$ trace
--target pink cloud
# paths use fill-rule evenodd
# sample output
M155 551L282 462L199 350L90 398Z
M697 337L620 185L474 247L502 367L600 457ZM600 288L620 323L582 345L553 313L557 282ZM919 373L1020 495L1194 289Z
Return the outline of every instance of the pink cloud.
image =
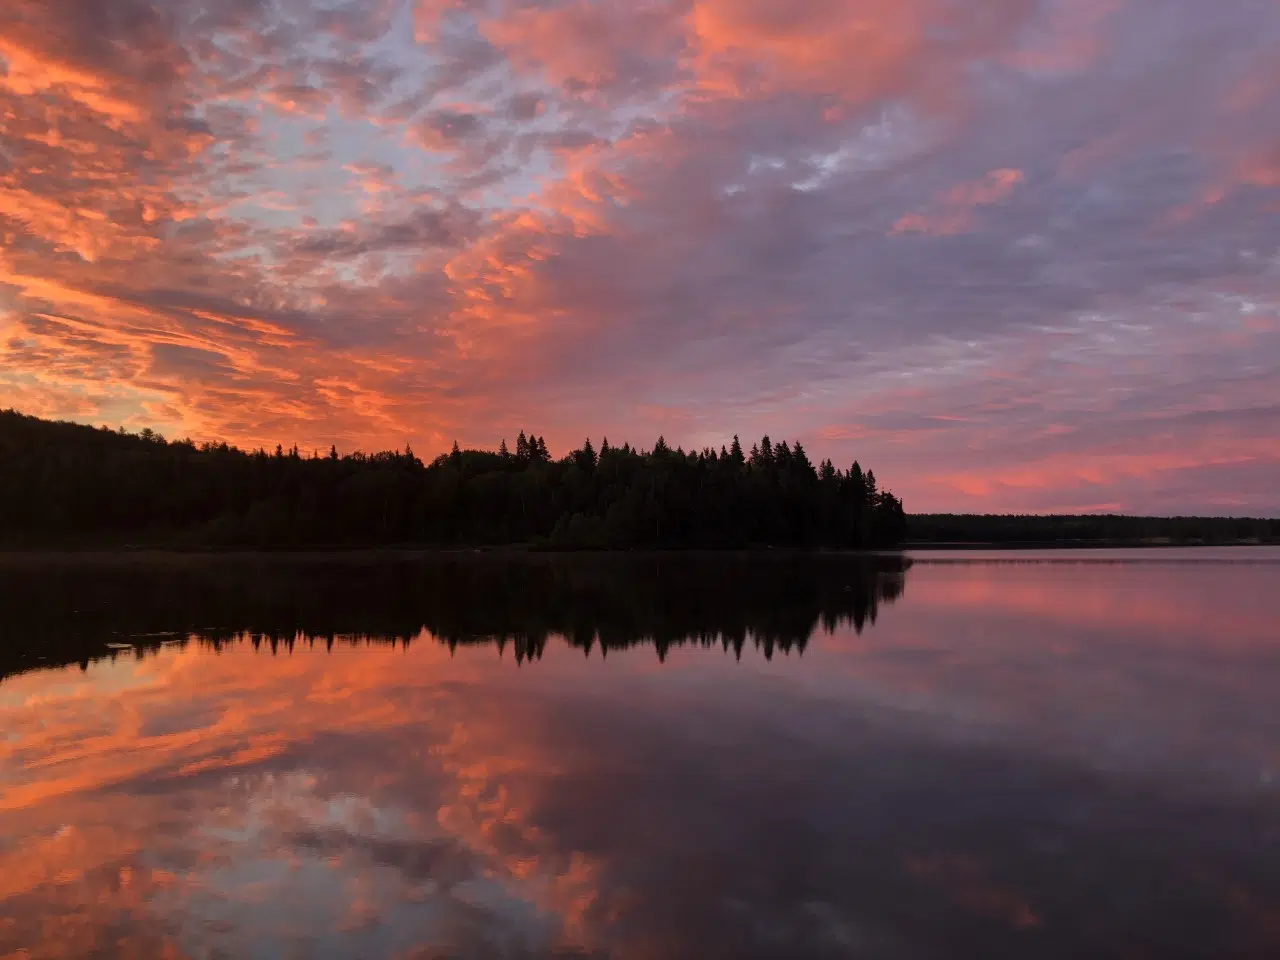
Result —
M1280 509L1256 478L1260 461L1218 456L1207 432L1175 463L1143 472L1101 451L1095 483L1058 470L1056 457L1091 457L1076 438L1114 432L1139 451L1155 414L1235 421L1233 451L1269 437L1280 345L1258 318L1274 316L1280 293L1268 264L1280 237L1280 172L1274 143L1277 30L1255 5L1233 5L1212 19L1192 0L986 1L962 6L937 0L662 0L650 4L417 0L414 37L392 30L396 5L121 3L92 9L71 0L14 0L0 15L0 405L258 445L447 448L453 439L490 444L527 426L566 446L587 435L650 444L659 432L686 446L757 433L803 437L816 454L872 462L912 508L995 502L1011 489L1023 504L1183 504L1231 497L1244 511ZM1202 333L1186 351L1185 322L1194 316ZM1143 349L1116 355L1139 331Z
M999 169L991 171L981 180L958 184L937 200L936 212L924 214L913 213L904 216L895 223L892 233L900 234L916 232L940 236L949 236L965 232L971 228L975 211L980 208L994 205L1008 198L1025 180L1024 173L1015 169Z

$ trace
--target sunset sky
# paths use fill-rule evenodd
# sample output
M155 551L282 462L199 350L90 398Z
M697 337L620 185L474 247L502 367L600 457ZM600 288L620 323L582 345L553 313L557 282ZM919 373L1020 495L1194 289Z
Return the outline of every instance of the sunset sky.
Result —
M911 510L1280 514L1280 2L1273 0L112 0L0 0L0 406L46 416L268 446L413 449L425 458L459 442L486 447L531 428L559 455L585 437L717 447L734 434L803 440L812 457L869 463Z

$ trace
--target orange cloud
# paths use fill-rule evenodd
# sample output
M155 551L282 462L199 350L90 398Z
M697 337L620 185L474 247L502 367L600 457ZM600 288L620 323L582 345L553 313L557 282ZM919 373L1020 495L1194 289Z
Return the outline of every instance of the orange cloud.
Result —
M554 442L577 443L588 433L651 443L669 407L692 411L675 443L756 431L797 434L843 419L884 365L924 356L937 336L996 351L1011 329L1057 330L1117 299L1131 311L1262 273L1280 181L1268 117L1278 61L1263 30L1245 55L1248 10L1221 21L1212 34L1241 47L1239 59L1197 55L1203 25L1189 6L1169 14L1170 52L1197 68L1141 80L1107 70L1141 43L1129 30L1137 1L939 0L659 0L652 2L414 0L414 38L389 30L397 4L160 4L153 1L9 0L0 18L0 405L259 446L414 447L428 456L453 442L492 444L533 421ZM901 491L903 433L868 423L867 430L825 431L812 452L847 460L881 448L885 480ZM876 396L924 419L950 413L948 400L885 389ZM954 238L925 270L909 232ZM1058 368L1095 391L1085 365L1067 359ZM1155 109L1162 83L1187 109ZM1033 193L1019 187L1056 169L1063 175ZM1227 330L1208 350L1221 360L1232 353ZM921 493L981 486L971 476ZM1027 127L1046 115L1062 121L1041 133ZM1200 155L1188 155L1185 131L1195 127ZM988 210L1017 199L1019 217ZM1272 289L1252 293L1261 309L1276 297ZM1117 89L1100 103L1099 78ZM1089 503L1120 502L1100 490Z
M954 102L958 90L953 72L966 60L1000 48L1022 23L1031 6L1018 0L1002 0L963 10L935 0L824 0L782 5L765 0L697 0L690 15L691 44L703 84L711 90L744 95L757 88L803 88L820 90L857 105L895 97L919 98L925 105L936 107Z
M426 44L438 40L440 24L449 12L464 9L466 0L415 0L413 7L413 18L416 42Z
M1225 434L1198 438L1195 446L1179 449L1071 451L988 471L934 475L928 479L931 484L950 488L970 496L997 501L1002 490L1023 489L1051 491L1067 489L1078 484L1106 486L1128 478L1149 478L1156 474L1213 465L1280 462L1280 440Z
M1027 179L1019 169L997 169L989 172L983 179L957 185L937 200L937 213L905 215L897 221L892 231L895 235L915 232L938 236L952 236L966 232L973 226L973 214L978 208L996 205L1009 197Z
M43 59L34 51L26 49L14 40L0 34L0 54L7 62L7 72L0 75L0 87L20 96L29 96L50 91L61 92L74 101L114 122L137 122L144 117L141 106L112 94L110 80L69 64Z

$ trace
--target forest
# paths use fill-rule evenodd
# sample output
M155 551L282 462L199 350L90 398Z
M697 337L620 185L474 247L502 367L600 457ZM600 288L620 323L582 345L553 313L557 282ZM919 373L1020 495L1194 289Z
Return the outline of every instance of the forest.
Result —
M446 546L529 545L559 549L732 548L762 547L843 548L891 547L902 541L907 526L902 504L856 461L847 470L811 462L802 445L763 437L746 451L737 437L721 448L685 452L659 437L650 450L587 440L582 447L555 458L541 436L521 431L511 449L504 440L496 451L454 449L426 464L410 450L377 453L299 452L298 448L246 451L221 443L170 441L150 430L134 433L45 420L6 410L0 413L0 543L21 546L127 545L279 548L399 545Z
M908 517L906 539L912 544L1027 546L1134 546L1269 543L1280 542L1280 519L1221 517L1154 517L1111 515L957 515L919 514Z
M247 641L265 653L290 652L296 644L324 647L386 643L404 645L431 638L450 647L487 646L519 663L539 660L550 643L562 641L587 656L650 646L663 661L670 650L686 645L715 646L739 658L749 648L770 659L776 653L803 652L815 632L862 631L903 594L910 561L899 554L797 553L788 551L555 553L387 551L294 553L153 552L143 551L0 555L0 677L29 670L90 661L119 653L141 656L169 644L195 641L215 648Z

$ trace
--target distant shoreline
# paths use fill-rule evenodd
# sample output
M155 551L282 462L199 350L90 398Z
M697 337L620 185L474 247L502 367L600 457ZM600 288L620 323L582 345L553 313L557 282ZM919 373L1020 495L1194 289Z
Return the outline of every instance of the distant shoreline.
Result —
M974 550L1033 550L1056 549L1068 550L1097 549L1177 549L1213 547L1247 547L1280 545L1280 541L1251 539L1247 540L1197 541L1137 540L1008 541L984 541L962 542L947 541L927 542L904 542L899 549L904 551L927 550L969 551Z

